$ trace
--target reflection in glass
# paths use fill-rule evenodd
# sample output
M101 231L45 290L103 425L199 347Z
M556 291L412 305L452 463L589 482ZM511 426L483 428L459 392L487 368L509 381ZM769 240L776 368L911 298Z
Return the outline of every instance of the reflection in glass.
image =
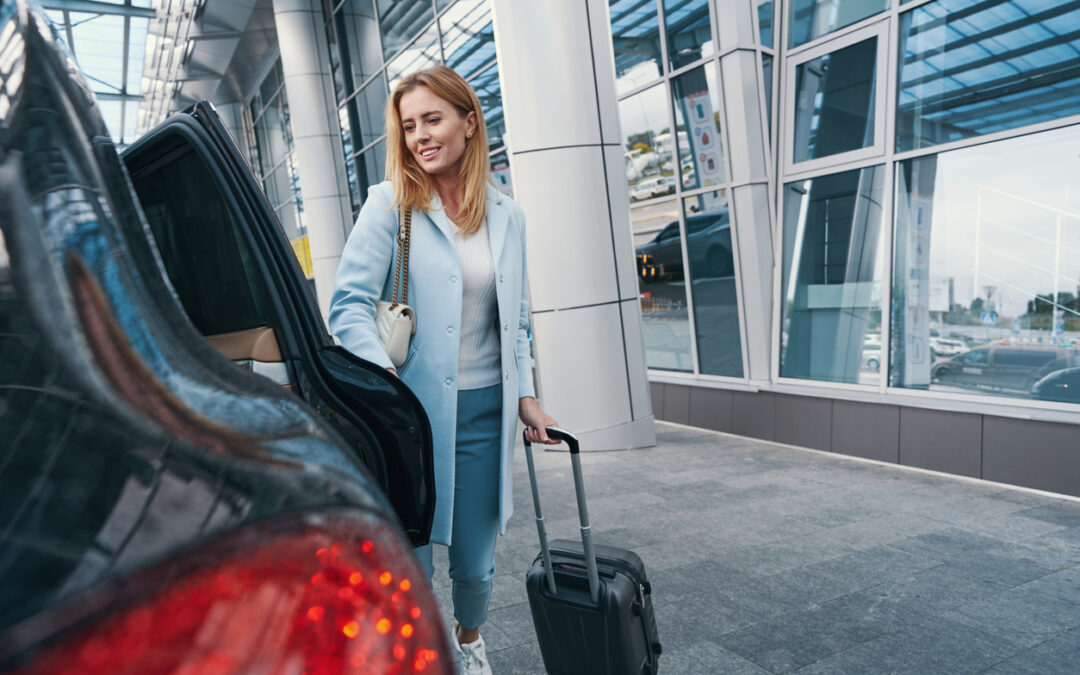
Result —
M794 0L791 7L790 34L789 47L795 47L883 11L889 7L889 0Z
M773 0L757 0L757 4L758 22L760 34L760 41L763 46L771 48L773 45L773 31L774 9Z
M382 33L384 58L388 60L433 20L434 14L431 0L376 0L380 26Z
M661 202L631 207L631 223L636 253L647 367L688 372L693 370L678 208L677 200L672 199Z
M874 142L875 100L875 79L877 38L874 37L796 66L796 103L794 137L794 162L804 161L871 146Z
M714 52L708 4L707 0L664 0L663 4L667 37L668 58L672 70L688 65Z
M507 153L504 151L492 155L491 160L491 173L492 181L499 190L508 196L513 197L513 193L510 168Z
M643 85L660 77L662 71L659 35L659 20L655 3L638 0L609 0L609 9L611 20L617 94L622 94Z
M502 105L501 92L497 63L470 82L481 104L484 115L489 146L491 150L498 149L504 145L503 137L506 131L504 113Z
M438 30L436 24L432 24L419 38L397 56L389 61L386 68L386 76L388 80L389 88L392 91L399 81L407 74L438 65L440 61L440 51Z
M388 93L382 74L380 74L362 89L350 103L355 106L360 131L357 135L357 151L374 141L385 133L385 109Z
M711 375L743 377L741 345L730 218L726 190L718 190L684 199L686 245L690 266L691 291L693 300L700 372Z
M684 189L715 185L725 181L724 157L720 129L720 89L716 84L715 69L710 63L692 70L672 80L675 108L675 116L679 154L679 174Z
M675 189L675 170L673 158L673 142L667 109L668 99L664 85L660 84L621 101L619 107L621 128L625 135L624 146L630 202L635 202L673 193Z
M977 4L964 0L937 0L901 15L899 52L901 60L897 105L897 151L904 151L1080 114L1080 10L1080 1L1015 0Z
M361 198L366 199L369 188L385 180L386 176L385 166L386 156L386 143L385 138L357 158L357 166L360 171L359 177Z
M878 384L881 362L881 284L884 260L882 248L882 204L884 169L878 166L786 184L784 199L782 321L780 376L862 384Z
M1063 400L1067 373L1040 384L1051 372L1080 365L1080 192L1076 188L1076 171L1080 147L1080 127L1075 126L901 162L897 168L893 296L893 356L890 378L893 386L956 392L979 390L1002 395ZM1080 391L1072 391L1070 400L1080 403Z
M382 66L382 55L379 45L378 25L375 20L371 0L345 0L344 4L337 10L327 28L331 58L335 65L333 73L339 101L349 96Z
M460 0L438 19L443 37L443 46L446 57L446 65L456 71L467 80L477 73L481 68L495 59L495 50L492 17L487 0Z

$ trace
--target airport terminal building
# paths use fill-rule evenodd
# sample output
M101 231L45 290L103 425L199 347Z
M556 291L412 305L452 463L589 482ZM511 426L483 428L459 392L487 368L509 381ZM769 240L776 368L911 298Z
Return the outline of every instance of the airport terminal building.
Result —
M1080 0L244 0L174 0L155 10L149 1L45 0L45 5L95 85L114 136L125 144L198 99L211 99L259 178L325 313L341 249L369 188L384 179L384 110L389 92L406 73L443 62L470 81L485 108L493 182L521 203L529 217L529 262L539 391L557 419L609 448L649 445L653 418L801 446L1080 496ZM96 57L124 43L123 72L95 71Z

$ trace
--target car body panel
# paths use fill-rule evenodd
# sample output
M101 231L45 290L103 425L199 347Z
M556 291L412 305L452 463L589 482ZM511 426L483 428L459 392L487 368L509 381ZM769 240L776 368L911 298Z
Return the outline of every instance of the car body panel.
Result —
M232 538L253 525L284 516L338 508L387 524L403 566L416 572L415 560L388 502L365 467L333 427L292 392L237 367L211 347L190 323L162 273L129 183L91 95L53 26L22 2L0 2L0 274L0 519L0 670L26 663L40 643L96 619L85 599L136 574L155 587L168 588L175 578L168 572L145 574L178 557L207 552L210 539Z

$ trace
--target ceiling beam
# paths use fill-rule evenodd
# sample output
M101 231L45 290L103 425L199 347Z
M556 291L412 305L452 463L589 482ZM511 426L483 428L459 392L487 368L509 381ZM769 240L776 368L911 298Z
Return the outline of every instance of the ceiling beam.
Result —
M46 9L107 15L114 15L155 19L157 15L155 8L144 8L125 5L114 4L97 0L43 0L42 7Z

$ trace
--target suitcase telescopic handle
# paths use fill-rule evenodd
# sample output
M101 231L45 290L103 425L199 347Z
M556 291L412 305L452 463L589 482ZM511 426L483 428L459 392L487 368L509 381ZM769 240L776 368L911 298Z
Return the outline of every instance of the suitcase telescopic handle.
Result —
M582 471L580 461L578 440L570 433L555 427L546 427L549 438L565 442L569 446L579 516L580 530L588 577L591 601L595 603L599 601L600 586L596 559L588 516ZM537 528L549 591L554 595L556 590L549 545L543 518L531 446L530 442L523 431L523 437L533 499Z

